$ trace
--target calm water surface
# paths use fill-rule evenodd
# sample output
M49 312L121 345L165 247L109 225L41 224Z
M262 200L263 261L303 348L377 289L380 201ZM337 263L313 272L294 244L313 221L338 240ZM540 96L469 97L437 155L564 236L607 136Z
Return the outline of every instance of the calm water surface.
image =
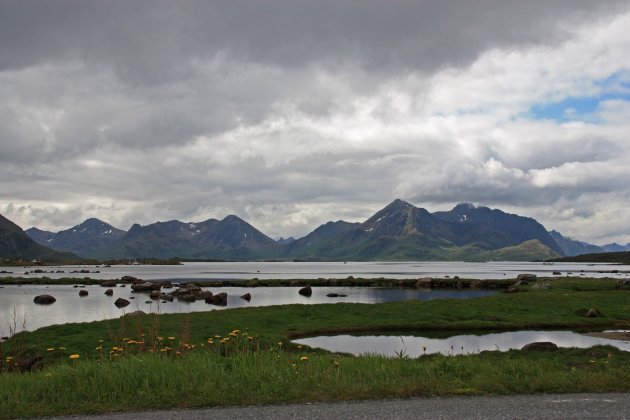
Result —
M52 278L71 277L82 278L86 276L97 279L114 279L128 274L148 280L163 280L186 281L204 279L213 280L286 279L345 278L349 276L368 278L404 278L459 276L464 278L487 279L513 278L520 273L532 273L541 276L552 276L554 271L560 272L563 276L570 274L577 276L630 278L630 266L623 265L574 263L556 263L552 265L540 263L518 262L493 262L479 263L457 262L275 262L217 262L213 263L186 263L175 266L116 265L111 267L79 266L50 267L4 268L13 273L0 275L37 277L46 276ZM31 273L36 268L44 269L48 273L40 274ZM89 274L71 271L90 270ZM51 273L47 271L64 271L62 273ZM609 273L616 269L619 273Z
M75 322L85 322L115 318L132 311L141 310L145 312L174 313L183 313L241 307L251 307L290 304L312 304L346 302L361 303L375 303L410 300L428 300L450 298L462 299L487 296L497 293L493 291L455 290L432 290L368 288L362 287L314 287L312 297L305 297L298 294L299 287L260 287L256 288L238 287L204 288L216 292L226 292L228 296L228 307L213 306L202 301L189 303L176 301L165 303L150 301L147 293L133 293L129 287L113 287L114 295L110 297L104 294L106 288L95 285L76 288L66 285L21 285L8 285L0 288L0 334L4 336L8 335L8 323L17 318L20 331L22 323L25 319L27 330L34 330L48 325ZM38 305L33 303L33 298L41 294L50 294L58 300L50 305ZM119 297L130 300L131 304L122 310L118 308L112 303ZM346 297L328 298L327 293L346 294ZM246 293L250 293L252 297L250 303L239 297ZM85 297L78 296L80 290L87 290L89 294Z
M440 353L447 355L454 354L467 354L478 353L485 350L493 350L506 351L512 349L519 349L529 343L543 341L550 341L561 347L568 347L587 348L601 344L614 346L625 351L630 351L630 342L591 337L568 331L516 331L479 335L459 335L446 338L434 338L418 336L354 336L350 335L322 336L293 340L294 343L301 344L334 352L342 352L356 355L375 354L394 357L401 352L411 357L417 357L423 354Z

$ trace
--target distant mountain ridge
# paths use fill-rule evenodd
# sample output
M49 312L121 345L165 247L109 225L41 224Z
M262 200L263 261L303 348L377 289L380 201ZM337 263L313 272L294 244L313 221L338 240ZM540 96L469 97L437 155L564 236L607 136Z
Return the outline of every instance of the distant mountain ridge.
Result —
M62 251L68 251L87 258L97 258L103 250L123 237L126 232L116 228L109 224L95 218L91 218L72 228L55 233L32 228L26 230L27 235L40 244Z
M201 222L182 222L175 220L141 226L136 224L125 232L97 219L90 219L70 229L56 233L31 228L26 232L39 243L62 249L75 251L80 255L98 258L172 258L230 260L284 259L289 260L456 260L483 261L496 259L539 260L573 255L577 252L600 252L600 247L565 237L555 231L549 232L535 219L467 203L458 204L452 210L433 213L397 198L363 222L331 221L320 226L302 238L291 238L275 241L239 217L231 215L222 220L212 219Z
M627 245L622 245L615 243L610 243L612 244L607 244L602 246L601 248L602 248L604 252L621 252L630 251L630 243L625 244Z
M319 227L309 234L287 245L286 256L303 259L366 260L451 260L455 259L480 260L499 258L501 249L511 248L510 256L518 259L516 247L527 241L537 241L538 255L529 246L527 258L549 258L562 255L562 250L543 227L533 219L463 203L448 212L429 213L426 209L416 207L407 202L397 199L362 223L330 222Z
M56 251L37 243L26 234L21 228L11 221L0 215L0 258L12 260L20 260L19 259L57 262L73 260L78 260L77 256L70 253Z
M133 225L127 233L112 245L100 252L102 258L138 258L150 256L157 258L166 258L177 257L191 259L231 259L246 260L275 257L279 255L280 244L267 236L237 216L231 215L221 220L211 219L198 223L191 222L187 223L178 221L158 222L147 226Z
M574 256L584 254L592 254L597 253L606 252L602 247L573 239L571 238L565 237L558 232L554 230L549 232L551 236L562 249L565 256Z

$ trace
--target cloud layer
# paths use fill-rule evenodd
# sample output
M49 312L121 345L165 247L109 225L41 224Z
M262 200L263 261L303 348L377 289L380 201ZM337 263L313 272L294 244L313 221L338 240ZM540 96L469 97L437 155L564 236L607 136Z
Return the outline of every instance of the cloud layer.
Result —
M273 237L302 235L330 219L363 220L397 196L432 210L446 209L458 202L470 201L537 218L548 228L594 243L630 242L630 151L627 138L630 127L630 4L626 1L388 1L150 1L0 1L0 212L23 226L60 230L95 216L127 230L131 223L175 219L194 222L236 213ZM588 99L588 111L580 104Z

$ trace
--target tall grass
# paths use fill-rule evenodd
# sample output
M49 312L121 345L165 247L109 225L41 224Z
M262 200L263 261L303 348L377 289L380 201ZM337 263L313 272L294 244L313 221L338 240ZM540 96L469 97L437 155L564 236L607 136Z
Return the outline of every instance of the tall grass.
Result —
M555 353L535 354L513 351L505 353L486 353L468 356L424 356L417 359L370 356L353 357L302 352L290 353L277 348L250 352L236 351L227 358L204 347L179 356L144 353L110 361L82 360L75 363L51 366L39 372L23 374L0 375L0 417L33 416L158 408L173 408L369 398L441 395L464 395L554 392L581 392L630 391L630 354L606 347L593 349L564 349Z

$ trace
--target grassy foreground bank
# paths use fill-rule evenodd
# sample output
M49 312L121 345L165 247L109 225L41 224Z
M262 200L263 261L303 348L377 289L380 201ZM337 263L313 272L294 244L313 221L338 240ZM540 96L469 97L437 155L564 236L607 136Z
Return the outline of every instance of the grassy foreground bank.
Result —
M44 369L27 373L0 372L0 417L32 416L157 408L407 396L504 393L614 391L630 392L630 353L604 347L584 350L564 349L548 353L513 351L505 353L485 353L466 356L424 356L417 359L342 356L295 346L287 341L292 337L323 333L375 331L441 331L531 329L541 328L576 329L628 328L630 324L630 293L613 280L557 279L520 287L519 291L479 299L399 302L373 305L358 304L295 305L214 311L203 313L131 316L114 320L46 327L31 333L21 333L2 345L4 357L43 355ZM597 309L600 316L591 318L583 316L589 308Z
M18 375L1 375L0 380L0 417L4 418L165 408L254 404L350 399L444 395L472 395L487 394L630 391L630 355L611 348L601 347L593 350L563 350L553 353L526 354L518 351L498 354L493 352L470 356L426 356L415 359L387 359L380 357L349 357L268 351L222 357L210 352L195 352L183 357L170 358L151 355L127 358L114 362L85 361L71 365L54 366L37 373Z

